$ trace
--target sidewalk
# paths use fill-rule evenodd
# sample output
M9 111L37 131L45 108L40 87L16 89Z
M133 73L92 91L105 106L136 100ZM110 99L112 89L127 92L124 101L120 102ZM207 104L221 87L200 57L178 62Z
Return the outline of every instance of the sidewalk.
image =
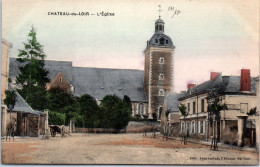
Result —
M259 153L259 150L257 148L243 147L242 147L231 145L219 143L217 144L219 148L221 148L233 150L247 151L255 153ZM188 145L190 143L199 144L208 145L210 148L211 144L211 141L203 141L198 139L188 138L187 137L187 141ZM183 139L180 137L176 137L170 136L167 138L173 140L177 140L181 141ZM161 137L163 138L163 135L161 134L160 134L156 136Z

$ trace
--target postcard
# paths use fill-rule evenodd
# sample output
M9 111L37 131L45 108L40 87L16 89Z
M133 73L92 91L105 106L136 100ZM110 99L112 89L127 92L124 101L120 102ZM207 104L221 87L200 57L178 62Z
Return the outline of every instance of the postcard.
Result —
M102 1L86 0L37 0L2 0L1 78L1 164L72 165L87 165L91 164L110 165L235 165L259 165L259 0L167 0L163 1L133 0L122 1L118 0Z

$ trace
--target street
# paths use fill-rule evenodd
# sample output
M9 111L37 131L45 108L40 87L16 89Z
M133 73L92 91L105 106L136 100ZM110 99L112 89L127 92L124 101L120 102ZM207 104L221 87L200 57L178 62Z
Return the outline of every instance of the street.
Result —
M72 133L71 135L64 138L58 135L47 140L43 140L40 138L15 138L15 141L6 141L2 139L1 145L2 157L2 163L7 164L187 164L204 164L227 165L254 165L258 164L258 160L259 154L249 152L219 148L219 151L214 151L210 150L210 146L188 143L188 145L181 144L180 141L174 140L163 141L162 137L152 138L150 132L145 138L142 133L134 134L94 134Z

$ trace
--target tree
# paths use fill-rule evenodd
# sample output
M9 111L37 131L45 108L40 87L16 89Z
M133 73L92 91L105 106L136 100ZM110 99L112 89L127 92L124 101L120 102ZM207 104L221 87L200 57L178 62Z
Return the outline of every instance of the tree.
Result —
M125 127L128 123L131 117L131 110L128 103L117 96L115 95L106 95L102 100L100 107L105 117L103 126L106 127L120 129Z
M188 114L187 110L186 112L187 108L184 104L180 104L179 106L179 110L180 110L182 116L186 117Z
M126 95L124 95L123 102L125 103L125 107L127 107L130 111L132 115L132 105L130 97L129 97Z
M46 93L45 85L49 82L49 80L47 76L48 72L44 67L44 59L46 56L43 51L43 46L37 41L35 28L33 26L32 28L28 34L28 39L27 43L24 43L24 49L19 51L18 57L17 61L20 62L21 67L19 65L20 73L16 78L16 84L22 88L17 91L21 94L21 95L31 107L35 109L42 110L45 108L46 101L45 97Z
M77 109L76 104L75 105L76 101L75 98L69 93L63 90L58 87L56 88L52 88L47 91L46 97L47 101L46 108L50 109L49 110L58 112L63 113L68 113L74 111L74 113Z
M214 98L207 98L208 104L207 110L208 114L209 122L212 123L213 121L213 134L214 136L212 144L213 150L217 150L217 141L220 141L220 120L221 114L220 116L220 111L225 110L227 109L227 105L224 103L225 104L221 104L219 97L215 96L212 97ZM216 134L217 133L217 137L216 139ZM216 128L217 128L217 132L216 132Z
M185 121L185 117L188 116L187 107L183 104L181 103L179 106L179 110L182 116L184 116L184 123ZM185 127L186 131L186 132L184 136L183 137L183 141L184 145L187 145L187 141L188 133L189 133L187 129Z
M14 108L16 101L16 95L14 90L12 91L6 90L5 92L6 96L4 100L4 102L7 106L8 109L11 110Z
M80 114L83 118L85 125L83 126L90 128L96 127L99 126L97 120L99 120L99 108L95 99L91 96L87 94L80 96L77 101L78 101L79 109L79 116Z
M217 121L221 120L220 119L220 111L225 110L227 109L227 105L225 104L221 104L221 103L218 97L214 97L214 98L213 102L208 101L209 104L207 108L207 112L209 113L209 121L213 122L211 121L213 121L213 118L214 116Z
M52 111L50 111L49 114L49 124L52 125L64 125L65 123L65 118L66 118L65 114L60 113Z
M78 127L84 127L84 120L83 116L79 114L76 112L75 112L71 111L73 112L69 112L66 114L66 118L65 123L68 125L71 119L72 120L75 122L75 126Z
M65 120L65 124L68 125L71 119L75 122L75 126L78 127L83 127L84 125L83 126L84 121L82 116L79 113L79 107L78 103L76 99L73 95L58 87L54 88L52 88L47 91L46 98L47 101L46 108L53 112L56 112L61 114L65 114L66 119Z

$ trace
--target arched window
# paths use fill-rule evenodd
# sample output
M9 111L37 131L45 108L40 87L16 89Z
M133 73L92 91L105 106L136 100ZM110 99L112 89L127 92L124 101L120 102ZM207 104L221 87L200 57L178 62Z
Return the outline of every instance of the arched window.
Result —
M161 73L159 75L159 80L164 80L164 75L165 74Z
M159 96L164 96L164 91L165 90L161 89L159 91Z
M145 114L144 113L144 109L143 111L144 107L143 103L140 103L138 107L138 111L140 112L137 112L141 115Z
M164 64L164 59L165 58L161 57L159 59L159 64Z
M155 39L155 43L158 43L158 39Z
M61 78L60 76L59 81L62 82L62 77Z
M166 44L168 44L168 40L166 40Z
M155 30L158 31L158 25L156 25Z
M161 32L162 28L162 25L159 25L159 29Z

